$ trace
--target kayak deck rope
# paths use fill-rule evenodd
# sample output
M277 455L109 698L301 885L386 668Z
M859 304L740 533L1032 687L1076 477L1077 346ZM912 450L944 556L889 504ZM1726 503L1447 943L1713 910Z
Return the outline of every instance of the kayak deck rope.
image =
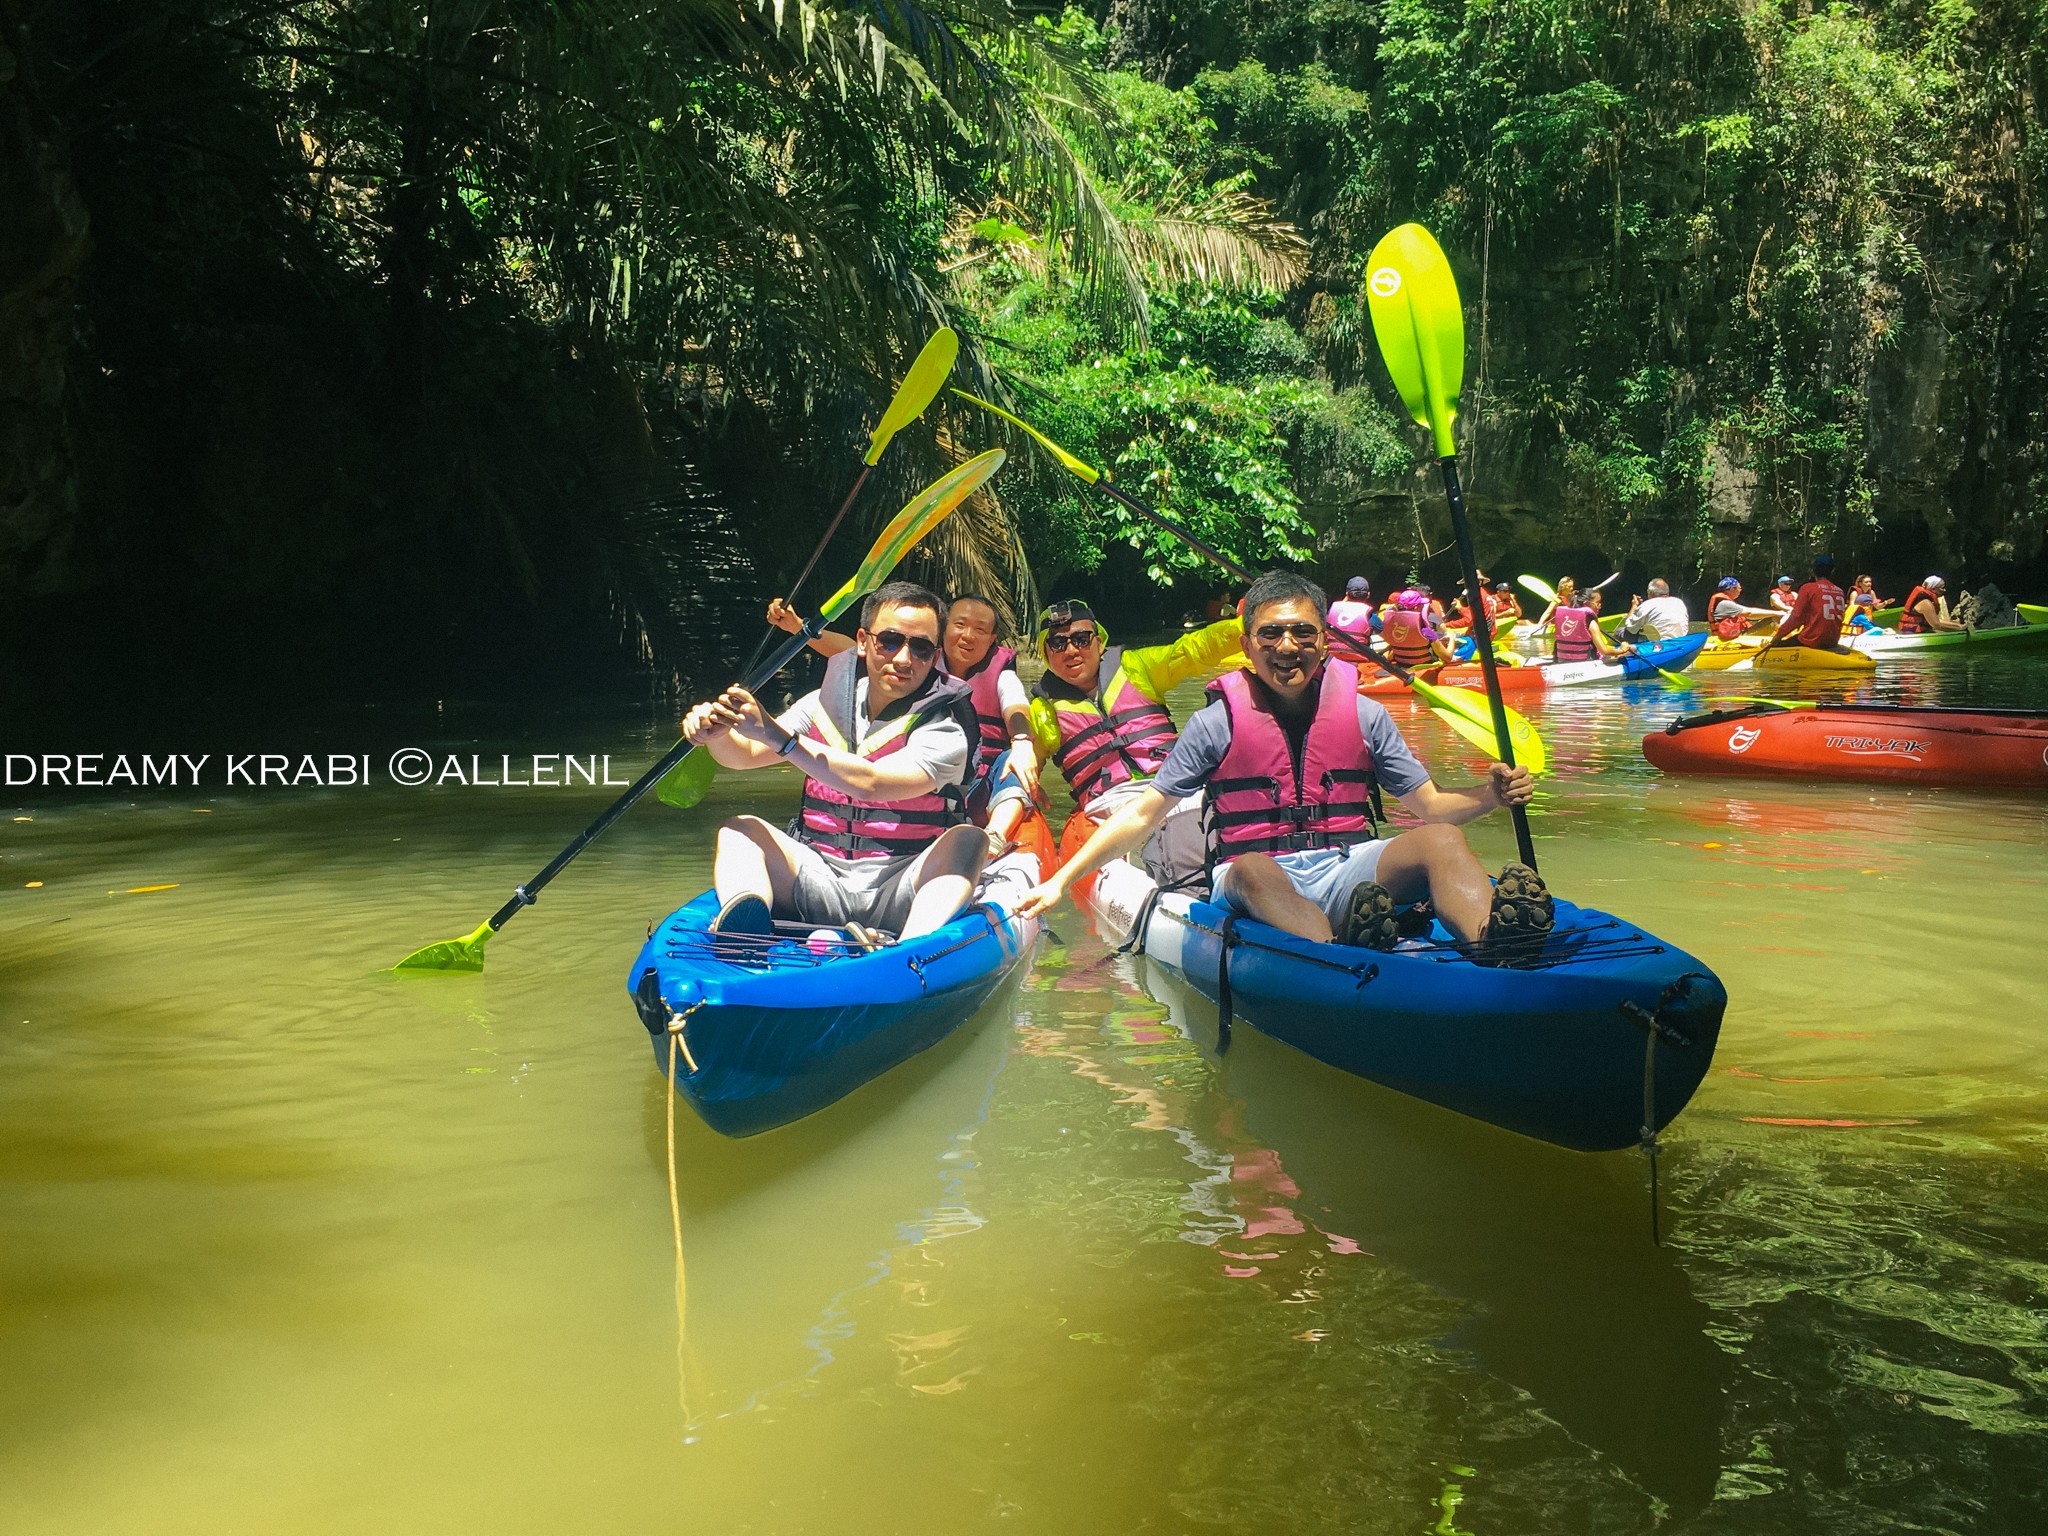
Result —
M1605 930L1629 927L1616 919L1553 933L1541 953L1503 958L1497 968L1524 970L1549 969L1593 959L1608 961L1667 953L1669 947L1637 930L1605 939L1585 937ZM1352 975L1361 987L1378 976L1378 961L1349 964L1324 955L1270 944L1253 937L1238 935L1230 943ZM1438 940L1408 940L1394 953L1405 957L1428 958L1439 964L1469 961L1489 954L1484 941ZM1180 920L1190 928L1222 940L1224 931L1183 914ZM1231 927L1233 920L1227 918L1224 927Z
M1693 981L1711 979L1703 972L1685 972L1663 988L1654 1009L1646 1009L1631 999L1624 999L1618 1006L1623 1015L1641 1024L1645 1033L1643 1112L1639 1149L1644 1153L1649 1171L1650 1222L1653 1245L1661 1246L1658 1159L1662 1149L1656 1122L1656 1045L1660 1036L1681 1048L1691 1047L1693 1039L1672 1026L1663 1015L1670 1004L1690 996Z

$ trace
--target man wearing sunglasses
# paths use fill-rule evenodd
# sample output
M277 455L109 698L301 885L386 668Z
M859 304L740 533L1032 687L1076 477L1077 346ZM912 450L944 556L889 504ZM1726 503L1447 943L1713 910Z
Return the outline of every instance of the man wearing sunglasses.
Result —
M971 819L988 830L992 857L1014 841L1039 797L1036 749L1031 730L1028 694L1015 669L1017 650L998 642L998 615L994 603L979 594L965 593L948 601L939 662L946 675L967 683L975 710L979 748L971 763L964 798ZM791 634L801 630L801 618L778 596L768 603L767 622ZM854 648L855 640L828 629L809 642L811 649L828 658Z
M800 813L787 834L755 816L739 816L721 826L717 840L713 880L722 904L714 932L769 934L775 915L810 924L846 928L857 940L874 941L876 929L909 938L939 928L965 906L987 856L984 836L968 822L961 800L977 729L969 687L937 669L944 611L936 596L911 582L890 582L866 598L854 647L828 660L823 686L775 718L739 686L689 711L682 732L727 768L746 770L791 762L806 774Z
M1328 655L1324 594L1296 573L1271 572L1246 594L1241 645L1251 670L1226 672L1212 691L1216 698L1191 718L1155 779L1022 903L1023 913L1041 913L1108 861L1144 845L1183 796L1204 792L1213 899L1304 939L1387 949L1399 942L1396 905L1427 900L1454 936L1498 954L1520 952L1552 926L1552 903L1535 871L1511 863L1495 887L1467 845L1459 825L1531 798L1534 783L1527 769L1494 764L1484 783L1459 787L1440 787L1412 754L1383 706L1358 694L1356 669ZM1396 795L1426 824L1390 837L1376 823L1370 792L1375 784Z
M1072 791L1081 816L1098 823L1134 798L1163 764L1178 732L1164 701L1167 691L1184 682L1210 676L1237 660L1239 623L1235 615L1185 635L1168 645L1131 650L1109 645L1106 631L1085 601L1054 603L1040 617L1037 636L1047 669L1034 687L1030 723L1041 760L1056 763Z

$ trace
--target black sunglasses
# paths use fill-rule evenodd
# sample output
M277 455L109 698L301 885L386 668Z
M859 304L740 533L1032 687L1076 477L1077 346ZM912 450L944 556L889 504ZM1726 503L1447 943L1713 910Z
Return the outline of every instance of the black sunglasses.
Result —
M1086 649L1098 639L1099 631L1091 627L1086 629L1074 630L1064 634L1047 636L1045 643L1048 652L1056 653L1067 649L1070 645L1078 649Z
M886 630L870 634L869 638L878 656L885 659L893 656L906 647L914 660L921 663L931 662L939 652L937 643L924 637L908 636L897 630Z
M1264 646L1276 646L1283 637L1290 637L1299 645L1307 645L1318 639L1323 632L1320 626L1305 622L1288 624L1274 623L1260 625L1254 632L1255 638Z

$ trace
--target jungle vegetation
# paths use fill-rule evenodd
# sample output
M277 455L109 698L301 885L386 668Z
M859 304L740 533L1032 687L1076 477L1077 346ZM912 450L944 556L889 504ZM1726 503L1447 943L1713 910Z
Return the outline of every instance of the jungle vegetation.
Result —
M963 381L1001 398L1244 561L1301 560L1329 575L1430 573L1447 537L1375 354L1359 293L1365 252L1389 226L1418 217L1444 242L1467 298L1470 356L1461 431L1483 562L1510 569L1765 575L1825 546L1894 587L1928 567L2028 590L2048 571L2048 268L2041 224L2048 0L1669 0L1108 0L1064 10L992 0L844 5L797 0L0 0L0 687L49 689L107 676L171 691L226 680L321 693L716 673L821 530L904 363L940 322L963 333ZM1215 584L1189 553L1130 523L1013 441L1014 464L930 552L926 574L1028 603L1035 588L1114 599L1140 623L1172 616ZM959 453L998 440L985 418L955 403L892 449L864 506L877 519Z

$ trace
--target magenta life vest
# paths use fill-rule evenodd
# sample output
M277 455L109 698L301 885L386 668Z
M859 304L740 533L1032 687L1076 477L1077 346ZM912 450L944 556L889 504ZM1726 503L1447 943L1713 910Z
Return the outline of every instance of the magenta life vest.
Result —
M970 765L969 782L977 780L989 772L998 756L1009 747L1009 732L999 702L999 682L1004 671L1013 669L1017 654L1013 648L993 644L988 654L959 680L967 683L979 729L979 744L975 761Z
M1372 756L1360 726L1356 667L1330 658L1319 677L1316 710L1297 754L1289 733L1273 713L1270 693L1247 671L1233 668L1210 687L1224 699L1230 722L1230 745L1205 789L1212 862L1250 852L1274 853L1345 845L1369 839L1374 833Z
M919 853L951 826L965 822L961 788L953 784L925 794L888 802L863 801L807 776L798 817L790 829L791 835L817 848L855 859L898 857ZM915 728L937 717L952 715L974 741L974 723L969 686L934 669L922 691L890 705L858 742L854 740L855 691L863 664L855 651L843 651L828 660L817 709L805 734L808 739L879 762L901 748Z
M1592 636L1594 617L1591 608L1558 606L1553 611L1552 619L1554 630L1553 657L1558 662L1580 662L1594 660L1598 652Z
M1917 634L1930 632L1930 626L1917 614L1917 605L1924 599L1934 604L1937 614L1940 606L1938 597L1924 586L1916 585L1906 601L1896 631L1901 634Z
M1385 615L1382 621L1382 634L1394 661L1409 669L1432 664L1438 659L1424 628L1423 616L1412 610L1397 609Z
M1143 694L1122 670L1123 647L1112 648L1103 654L1093 694L1074 687L1048 669L1034 689L1053 706L1061 743L1052 756L1082 809L1116 784L1156 774L1176 740L1177 730L1167 707Z

